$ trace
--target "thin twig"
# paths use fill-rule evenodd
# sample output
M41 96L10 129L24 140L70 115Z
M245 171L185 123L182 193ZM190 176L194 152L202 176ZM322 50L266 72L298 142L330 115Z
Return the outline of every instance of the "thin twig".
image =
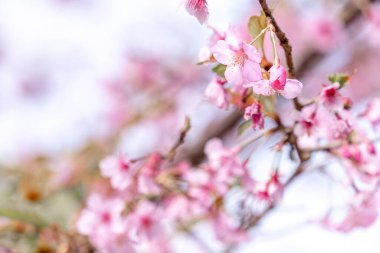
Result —
M190 119L187 117L186 116L185 121L183 128L180 131L180 133L178 138L176 142L173 146L169 151L167 155L167 159L171 162L174 158L176 154L177 150L185 141L186 136L191 127Z
M268 20L270 24L272 24L275 29L275 33L280 42L281 47L283 48L285 53L287 65L288 67L288 73L290 78L294 78L296 75L295 70L292 53L292 48L286 35L281 29L278 25L274 17L273 16L271 11L267 4L266 0L259 0L260 6L261 4L262 9Z

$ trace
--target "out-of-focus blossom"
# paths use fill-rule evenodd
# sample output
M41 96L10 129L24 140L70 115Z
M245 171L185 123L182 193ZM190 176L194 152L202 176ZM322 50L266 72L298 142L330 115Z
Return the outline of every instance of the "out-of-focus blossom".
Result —
M160 167L163 159L161 155L157 153L152 153L149 157L146 163L141 169L138 175L137 182L137 191L142 194L148 194L157 195L161 192L161 188L156 181L156 179L159 175L160 171Z
M201 24L205 23L207 21L209 13L208 11L207 2L206 0L186 0L185 6L188 12L192 15L196 17Z
M317 124L318 126L316 115L316 109L314 105L312 105L303 108L297 120L298 123L296 125L294 130L296 135L300 137L305 136L305 135L310 137L311 136L317 131Z
M218 239L219 240L227 245L240 243L243 242L248 239L248 235L246 231L242 229L239 228L238 224L234 224L233 219L225 213L220 211L215 217L213 221L214 230Z
M165 234L161 225L162 218L160 210L153 204L148 201L141 201L136 208L132 213L128 215L128 219L132 227L136 229L137 237L138 235L138 240L150 240L156 238L162 238Z
M117 189L121 190L125 190L131 183L132 178L132 174L131 170L132 162L128 159L119 155L110 155L102 160L100 163L101 174L105 177L110 178L112 186Z
M126 220L122 217L122 213L125 207L124 201L116 197L108 198L104 198L97 194L91 194L88 199L86 208L81 213L77 222L77 228L80 233L88 236L93 244L100 250L105 253L118 252L123 253L121 252L131 253L135 252L130 243L128 235Z
M337 46L340 41L344 38L343 27L340 21L331 15L327 15L323 14L319 14L309 15L307 21L302 23L306 25L305 26L306 35L309 40L309 44L314 46L318 50L324 52L329 50Z
M144 253L153 253L151 252L158 253L171 253L172 251L170 247L170 245L169 240L164 238L165 239L161 239L149 240L143 243L141 252Z
M255 189L253 189L253 193L257 198L258 200L262 201L267 205L272 203L273 202L277 201L282 198L284 190L284 185L281 183L280 178L278 171L274 171L270 176L269 180L268 180L264 183L259 184L258 182L255 186Z
M256 82L252 82L244 86L247 87L252 87L254 92L259 95L270 96L278 93L288 99L292 99L298 96L302 90L303 86L301 82L295 79L287 79L287 75L286 71L284 67L280 65L276 66L272 66L270 70L269 69L270 79L268 80L264 79Z
M324 225L330 228L343 232L349 232L357 228L365 228L370 226L377 220L378 214L377 215L378 201L377 196L371 193L361 192L356 195L355 199L353 204L349 206L349 209L346 217L342 221L337 224L332 223L327 216L324 221Z
M369 29L370 31L368 35L369 35L369 42L375 47L377 47L379 42L380 42L380 4L378 3L372 3L368 11Z
M261 57L256 48L252 45L250 45L242 41L240 41L235 44L230 43L226 41L219 40L216 45L211 48L211 51L218 62L227 66L225 73L225 77L228 82L235 85L241 85L244 83L257 81L261 79L262 77L260 65Z
M351 132L352 130L352 124L346 119L340 117L336 117L336 119L335 120L330 122L330 125L326 124L326 127L329 128L329 134L330 140L340 140L338 139L346 140Z
M220 79L221 78L214 78L207 87L205 91L205 96L214 104L218 107L222 109L227 110L229 105L228 102L228 94L224 87L222 86L226 83L225 81Z
M376 128L379 126L380 126L380 98L373 98L368 104L365 111L362 114L362 116L366 118L372 125L372 126Z
M335 111L339 110L343 108L343 103L344 101L342 96L339 91L339 83L333 83L335 84L328 85L324 85L324 86L320 95L320 102L327 108L333 111Z
M228 149L223 145L220 139L212 139L207 142L205 148L205 152L208 158L208 163L206 167L209 172L211 176L210 179L213 186L216 192L221 195L225 194L228 190L232 183L236 181L237 177L241 177L245 172L245 168L238 157L239 148Z
M185 222L195 218L201 217L208 210L210 202L210 195L196 195L195 198L189 198L185 196L174 196L170 198L166 201L165 210L166 216L176 221ZM196 192L193 188L192 193ZM202 192L208 194L211 192ZM189 187L194 187L193 185Z
M252 127L254 130L259 129L263 129L264 127L264 116L262 110L262 106L260 103L254 102L253 104L247 107L246 107L244 115L245 120L249 120L249 118L252 122Z

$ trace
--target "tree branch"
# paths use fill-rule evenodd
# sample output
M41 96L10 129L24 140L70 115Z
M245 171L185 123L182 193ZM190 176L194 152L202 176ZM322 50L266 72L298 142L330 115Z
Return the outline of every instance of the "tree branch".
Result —
M285 53L288 70L289 77L291 78L295 78L296 74L293 59L292 52L292 48L286 35L280 28L272 14L272 12L268 6L266 0L259 0L259 2L261 6L263 11L266 16L269 23L272 24L275 29L275 33L277 37L280 42L280 44L283 49Z

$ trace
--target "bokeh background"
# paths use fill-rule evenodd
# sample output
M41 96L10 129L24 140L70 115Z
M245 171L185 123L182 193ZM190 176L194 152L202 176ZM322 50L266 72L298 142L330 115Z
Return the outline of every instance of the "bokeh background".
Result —
M33 1L13 0L0 0L0 160L4 168L19 166L31 169L30 161L37 157L47 157L55 163L48 168L55 171L70 171L70 157L95 143L99 145L113 133L118 132L118 140L112 149L106 147L104 153L113 151L125 153L135 158L155 149L163 149L172 143L185 115L192 119L193 126L184 154L190 154L205 132L216 131L232 113L218 110L204 98L203 92L210 79L209 68L197 66L199 52L207 42L211 32L206 26L202 26L184 10L182 0L107 0L37 0ZM304 99L316 94L329 74L336 71L344 71L352 74L351 84L347 92L360 108L365 101L379 94L380 84L379 60L380 56L380 7L374 8L378 21L364 13L352 14L350 9L360 9L364 1L302 0L272 1L278 21L290 38L295 54L296 64L302 71L301 79L305 87ZM331 206L337 205L347 197L333 181L317 172L308 174L292 186L286 194L282 205L266 219L260 228L254 231L254 240L241 248L241 252L289 253L306 252L361 252L374 253L380 251L380 246L377 242L380 234L380 222L367 229L358 229L348 234L329 231L319 225L316 221L322 217ZM210 18L209 23L217 27L245 26L250 15L259 14L258 4L252 0L209 0ZM257 167L266 166L272 155L264 153L257 158ZM80 205L71 203L70 211L79 210ZM0 184L6 185L6 175L1 175ZM57 182L68 180L62 172ZM3 198L4 205L10 204Z

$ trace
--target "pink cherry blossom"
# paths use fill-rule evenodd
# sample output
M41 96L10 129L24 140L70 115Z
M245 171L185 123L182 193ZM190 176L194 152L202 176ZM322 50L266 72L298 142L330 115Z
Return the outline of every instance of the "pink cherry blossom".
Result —
M226 82L222 80L219 78L214 78L210 83L206 89L205 92L205 96L214 104L221 109L227 110L229 105L228 102L228 94L224 87L223 86Z
M280 65L278 66L272 66L270 70L269 69L270 79L268 80L265 79L250 83L244 86L247 87L252 87L254 92L259 95L270 96L278 93L288 99L293 99L299 95L303 88L303 84L299 81L295 79L287 79L287 74L285 68Z
M305 135L309 137L316 133L318 124L317 117L316 109L314 105L304 107L298 117L296 126L295 127L294 131L296 135L300 137Z
M139 240L150 240L154 238L162 238L165 234L162 227L161 222L162 217L160 210L153 204L148 201L141 201L136 208L133 213L129 214L128 218L130 221L132 227L136 228L136 232Z
M330 125L326 125L327 128L328 126L328 136L330 140L345 139L347 139L349 135L352 131L352 125L350 121L341 117L337 116L333 122L332 121Z
M262 106L260 103L254 102L253 104L247 107L246 107L244 115L245 120L249 120L249 118L252 122L252 127L254 130L259 129L263 129L264 127L264 116L262 110Z
M100 163L100 168L102 176L110 178L112 186L116 189L121 190L125 190L131 184L132 176L131 170L132 162L126 158L119 155L110 155L102 160Z
M219 212L215 217L213 221L214 229L217 238L222 242L228 244L226 245L240 243L248 239L248 235L246 231L242 229L239 228L238 224L234 224L234 220L224 212Z
M235 85L241 85L247 82L252 82L260 80L262 77L260 65L261 57L256 48L252 45L250 45L242 41L238 41L235 43L219 40L216 45L211 48L211 51L218 62L227 66L225 73L225 77L228 82Z
M201 217L208 209L210 205L211 201L207 200L210 198L209 192L203 192L208 195L198 195L196 196L198 199L191 198L184 196L174 196L168 199L167 200L165 208L165 212L168 217L174 219L175 221L186 222L194 218ZM196 191L192 190L193 194ZM198 198L203 198L201 200Z
M333 83L335 84L328 85L324 85L324 86L320 95L320 102L327 108L334 111L342 109L343 107L344 100L342 96L339 91L339 87L340 87L339 83Z
M187 10L189 13L190 14L196 17L201 24L205 23L207 21L209 13L208 11L207 2L206 0L186 0L185 6Z
M124 201L122 199L114 197L110 198L104 198L97 194L93 194L88 197L86 209L83 209L76 224L78 230L81 234L89 236L92 243L103 252L111 253L112 252L125 252L130 253L135 252L130 244L129 238L127 232L127 224L126 219L122 217L122 213L125 207Z
M222 144L221 140L215 138L208 141L205 147L205 152L208 158L208 164L207 168L212 174L212 182L216 191L222 195L226 193L230 185L235 181L237 177L241 177L245 172L245 167L241 162L237 155L239 150L238 148L228 149Z
M255 185L254 193L259 200L263 201L267 204L269 204L273 202L273 201L277 201L282 197L284 190L284 186L281 181L280 178L278 171L274 171L270 176L269 180L263 183Z
M342 24L340 20L328 14L330 12L326 11L322 13L318 13L311 15L307 16L310 18L305 22L304 22L306 30L306 34L308 39L308 43L313 46L320 51L325 52L332 49L337 46L339 42L341 42L344 37L343 28Z
M212 204L213 200L212 196L215 189L215 185L213 181L216 181L212 174L210 170L201 170L190 170L184 175L184 179L188 182L188 187L187 191L189 196L193 199L197 200L202 206L208 207Z
M159 153L153 152L149 157L146 163L139 172L137 179L137 191L142 194L150 194L157 195L161 192L161 188L156 181L156 177L159 175L160 171L160 167L162 163L163 158L162 157Z

